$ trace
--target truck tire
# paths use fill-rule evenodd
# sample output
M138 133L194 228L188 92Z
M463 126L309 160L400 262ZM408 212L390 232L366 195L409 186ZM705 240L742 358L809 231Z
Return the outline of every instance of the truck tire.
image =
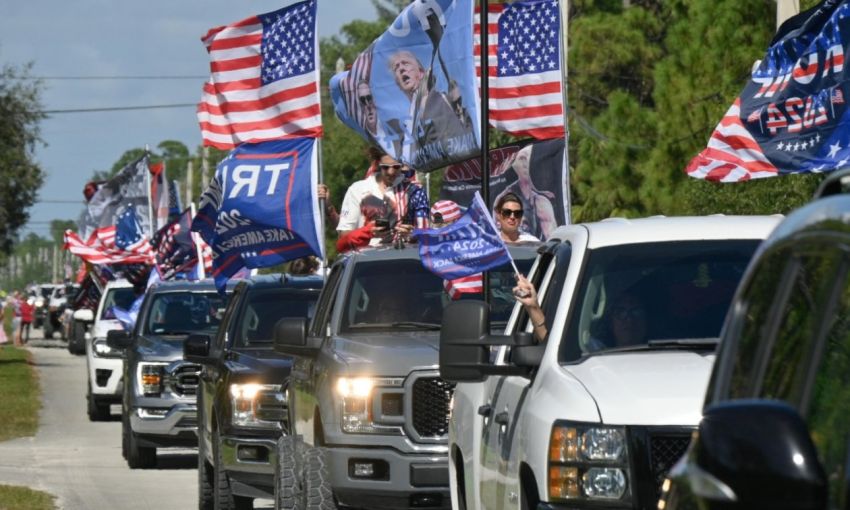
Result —
M125 431L127 439L127 454L126 458L128 465L131 469L150 469L156 467L157 459L156 448L139 446L136 434L134 433L129 425L129 417L126 421Z
M337 506L334 500L330 482L330 475L326 457L326 449L322 447L311 447L306 450L304 457L303 496L305 497L305 510L336 510Z
M86 326L84 322L80 321L74 321L73 329L74 327L73 335L68 345L68 349L71 354L80 355L85 353L85 340Z
M275 467L275 485L274 489L276 510L304 510L304 502L303 498L298 497L296 485L295 438L288 435L282 435L278 441L277 454L277 464Z
M213 468L214 476L214 506L215 510L249 510L253 508L253 498L247 497L237 496L232 493L228 476L226 472L223 468L223 461L221 457L220 438L217 428L213 433L213 454L214 464Z
M87 386L87 411L89 420L93 422L107 421L111 418L110 405L108 404L98 403L91 390L91 386L90 382Z
M214 485L213 470L207 461L205 451L204 442L199 429L198 454L198 476L199 510L214 510Z

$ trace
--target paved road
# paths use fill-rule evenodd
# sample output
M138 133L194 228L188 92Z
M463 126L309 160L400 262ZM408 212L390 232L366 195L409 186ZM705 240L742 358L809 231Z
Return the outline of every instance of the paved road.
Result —
M89 422L85 412L85 357L70 355L65 348L48 348L64 346L57 341L34 340L29 344L43 389L43 407L40 417L40 427L35 437L18 439L0 444L0 483L29 486L58 496L58 507L69 510L122 509L149 509L160 510L197 508L197 456L192 450L164 450L158 457L158 470L130 470L121 455L121 423L117 413L112 422L98 423ZM121 411L116 405L113 412Z

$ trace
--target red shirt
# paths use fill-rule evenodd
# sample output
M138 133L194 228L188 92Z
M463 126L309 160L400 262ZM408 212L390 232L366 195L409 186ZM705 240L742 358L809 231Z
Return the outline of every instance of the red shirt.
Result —
M21 306L20 304L21 318L22 322L27 323L32 323L34 318L34 306L27 301L22 301Z

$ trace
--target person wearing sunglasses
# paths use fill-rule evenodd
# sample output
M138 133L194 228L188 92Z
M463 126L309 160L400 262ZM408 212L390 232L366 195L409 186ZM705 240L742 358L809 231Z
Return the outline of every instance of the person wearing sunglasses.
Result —
M507 193L499 197L495 205L496 217L496 222L500 229L500 233L504 242L508 244L513 244L525 242L539 242L538 238L520 230L524 214L523 206L519 197L513 193Z

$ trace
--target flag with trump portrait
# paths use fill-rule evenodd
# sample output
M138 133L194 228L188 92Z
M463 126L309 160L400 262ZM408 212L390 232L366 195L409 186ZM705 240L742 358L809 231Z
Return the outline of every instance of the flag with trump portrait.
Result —
M381 36L354 60L350 70L335 75L330 82L331 97L337 116L369 142L382 148L386 153L420 171L431 171L474 156L480 152L479 104L472 52L472 2L458 2L454 0L415 0L408 5Z
M305 0L274 11L210 30L202 39L210 55L211 76L203 89L203 95L197 111L204 145L224 149L230 149L242 143L301 137L318 137L322 135L322 128L318 81L319 77L317 31L317 0Z
M780 27L762 60L754 65L748 83L712 133L706 148L687 165L686 173L692 177L721 182L735 182L786 174L827 172L847 166L850 161L850 113L846 99L850 89L850 80L845 63L845 56L850 40L850 0L824 0L816 6L789 19Z
M241 145L219 164L214 177L200 199L200 207L192 222L191 229L199 234L212 250L212 272L218 288L222 292L228 279L244 267L251 269L273 266L294 259L310 255L323 256L320 210L316 191L318 183L317 144L314 138L303 138Z

